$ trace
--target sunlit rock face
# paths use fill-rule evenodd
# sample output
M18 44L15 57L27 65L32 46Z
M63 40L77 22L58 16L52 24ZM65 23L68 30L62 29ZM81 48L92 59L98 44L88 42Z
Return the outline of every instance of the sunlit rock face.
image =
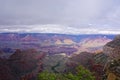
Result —
M99 47L103 46L107 43L111 41L111 39L106 38L106 36L103 37L99 36L95 38L89 38L89 37L82 40L80 43L82 47Z
M120 35L117 35L114 39L113 41L107 43L103 48L103 52L111 58L118 59L120 58Z

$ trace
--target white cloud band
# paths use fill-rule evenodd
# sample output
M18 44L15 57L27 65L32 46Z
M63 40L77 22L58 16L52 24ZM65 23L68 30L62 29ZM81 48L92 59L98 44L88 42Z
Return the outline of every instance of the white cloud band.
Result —
M118 30L113 29L112 30L110 29L98 28L88 27L86 28L82 27L84 28L77 27L79 28L72 27L66 26L68 25L60 25L52 24L48 24L46 25L13 25L9 26L1 25L0 27L0 31L1 33L6 32L10 32L25 33L53 33L68 34L120 34L120 30L116 29Z

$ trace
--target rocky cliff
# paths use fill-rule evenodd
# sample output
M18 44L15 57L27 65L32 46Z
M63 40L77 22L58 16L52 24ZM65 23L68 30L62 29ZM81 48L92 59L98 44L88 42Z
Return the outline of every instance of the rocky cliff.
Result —
M108 56L113 59L119 59L120 57L120 35L119 35L115 37L113 41L107 43L103 48L103 53L104 53Z
M11 55L9 59L0 59L0 80L35 80L38 73L41 72L43 67L42 66L42 60L45 55L45 53L43 52L39 52L33 49L26 50L22 51L19 49L18 49L13 53L15 54Z
M120 80L120 35L117 35L114 39L113 41L109 42L104 46L103 51L109 58L105 66L105 70L107 75L107 80ZM114 75L114 79L113 77Z

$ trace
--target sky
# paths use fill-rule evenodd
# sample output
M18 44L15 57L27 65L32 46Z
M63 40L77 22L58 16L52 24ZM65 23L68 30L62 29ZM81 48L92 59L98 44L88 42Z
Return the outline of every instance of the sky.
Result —
M84 33L89 34L94 33L94 34L98 33L103 34L120 34L120 0L0 0L0 32L27 32L46 33L56 33L75 34L82 34Z

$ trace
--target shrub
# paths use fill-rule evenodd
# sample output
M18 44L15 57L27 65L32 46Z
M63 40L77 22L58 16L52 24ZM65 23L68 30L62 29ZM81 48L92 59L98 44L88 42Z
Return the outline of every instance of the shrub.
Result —
M81 66L78 66L76 69L76 74L74 74L70 72L66 74L64 73L65 74L59 73L51 73L46 71L39 73L38 78L38 80L95 80L95 78L90 71Z

